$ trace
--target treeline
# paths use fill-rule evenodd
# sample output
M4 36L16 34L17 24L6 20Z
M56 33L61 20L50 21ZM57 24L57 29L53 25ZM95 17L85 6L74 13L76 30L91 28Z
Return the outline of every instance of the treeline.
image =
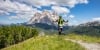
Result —
M68 31L67 29L67 33L76 33L82 35L83 34L92 36L96 36L100 37L100 26L79 26L75 27L71 27Z
M15 25L12 25L8 26L0 26L0 48L3 48L17 43L25 40L34 36L37 36L38 35L38 31L37 30L30 27L28 27L20 25L21 26Z

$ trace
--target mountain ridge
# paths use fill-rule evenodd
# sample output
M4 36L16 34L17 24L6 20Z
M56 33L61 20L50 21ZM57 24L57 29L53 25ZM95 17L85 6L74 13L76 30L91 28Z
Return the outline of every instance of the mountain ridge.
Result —
M52 21L56 21L57 20L59 16L55 13L52 13L48 11L44 11L41 13L35 13L33 17L27 22L27 24L31 24L42 23L50 25L57 25L57 23Z

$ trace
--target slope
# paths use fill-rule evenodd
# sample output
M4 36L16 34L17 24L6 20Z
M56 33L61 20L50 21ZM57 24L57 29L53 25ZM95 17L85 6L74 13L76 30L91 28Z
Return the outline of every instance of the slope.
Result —
M14 45L11 46L3 49L1 50L85 50L85 49L76 43L72 43L74 42L64 40L64 37L55 35L51 36L45 36L32 38L25 41L21 43Z

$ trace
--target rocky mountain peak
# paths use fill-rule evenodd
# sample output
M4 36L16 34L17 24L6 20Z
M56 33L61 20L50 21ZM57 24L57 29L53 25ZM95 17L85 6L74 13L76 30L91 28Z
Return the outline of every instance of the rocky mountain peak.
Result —
M52 13L48 11L44 11L41 13L35 13L33 17L29 20L27 24L33 24L38 23L42 23L50 25L57 25L57 23L56 22L52 22L58 19L58 15L55 14L57 13Z

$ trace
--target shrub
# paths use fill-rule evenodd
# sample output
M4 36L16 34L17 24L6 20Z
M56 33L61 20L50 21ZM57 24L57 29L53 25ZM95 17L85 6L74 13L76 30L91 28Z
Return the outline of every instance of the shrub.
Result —
M20 26L16 25L11 25L9 26L0 26L0 48L3 48L13 44L15 44L19 42L23 41L27 39L38 35L38 31L36 29L29 27L28 27L21 25Z

